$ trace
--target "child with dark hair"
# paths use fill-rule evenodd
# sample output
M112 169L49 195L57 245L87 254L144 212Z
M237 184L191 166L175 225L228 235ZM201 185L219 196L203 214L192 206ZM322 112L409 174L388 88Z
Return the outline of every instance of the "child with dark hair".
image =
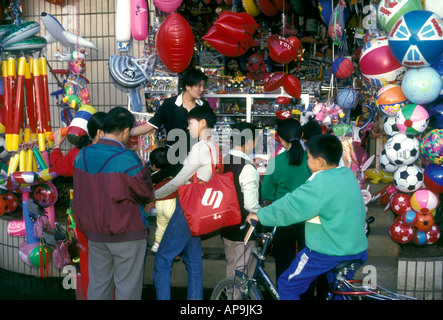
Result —
M356 259L364 263L367 258L367 251L368 243L365 232L365 222L366 212L365 205L359 184L351 168L338 166L343 150L340 140L335 136L327 134L314 136L307 141L308 165L313 174L307 182L268 206L258 210L257 213L252 213L248 216L247 221L252 219L260 221L263 226L285 226L300 222L305 220L306 247L299 252L290 266L278 279L278 291L282 300L292 300L299 299L301 294L307 290L311 282L320 275L327 272L328 280L332 281L334 276L331 271L338 263ZM353 277L351 272L347 277Z
M203 277L201 249L201 238L192 236L188 223L180 203L181 199L177 198L175 211L166 229L155 257L153 278L158 300L169 300L171 296L171 273L174 260L180 253L188 273L187 296L188 300L203 300ZM188 113L188 128L190 136L198 142L193 145L183 163L183 167L173 179L154 192L157 199L163 198L178 190L178 187L188 183L196 172L197 179L207 183L213 176L212 163L217 164L220 152L219 147L211 138L211 130L217 121L213 110L209 107L197 106ZM173 151L171 147L168 151L168 156Z
M224 172L233 172L233 176L242 217L241 222L237 225L222 228L220 232L224 244L225 256L227 264L226 271L228 277L235 275L235 270L239 269L252 276L256 265L256 261L251 255L252 249L256 247L256 241L249 241L244 245L244 239L248 228L241 230L240 227L244 222L249 212L255 211L260 208L259 199L259 192L260 180L259 175L253 164L249 158L249 154L253 152L258 138L256 132L258 128L252 123L242 122L233 127L232 134L233 149L223 158Z
M310 120L302 126L303 135L302 138L304 142L305 142L315 135L319 135L322 134L322 128L320 124L315 120Z
M158 189L175 177L182 167L180 163L173 165L170 164L167 158L167 149L160 147L153 150L149 155L149 159L151 166L152 175L151 177L154 188ZM155 200L156 217L156 223L155 240L153 245L150 251L157 252L159 246L165 230L176 208L176 199L178 196L177 192L174 192L164 198L158 199Z
M281 120L277 123L277 133L285 150L274 158L269 159L266 173L263 179L261 193L263 200L270 202L276 201L288 193L292 192L301 185L305 183L310 176L311 172L307 164L307 154L301 145L302 132L302 128L298 120L292 118ZM277 279L289 266L295 257L297 251L305 247L304 222L300 222L292 225L278 227L275 235L272 253L275 259Z

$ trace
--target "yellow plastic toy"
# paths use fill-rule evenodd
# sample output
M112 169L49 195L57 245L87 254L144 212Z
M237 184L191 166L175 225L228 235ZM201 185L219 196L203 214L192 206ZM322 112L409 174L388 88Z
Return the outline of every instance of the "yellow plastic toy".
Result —
M370 180L372 182L370 183L378 184L380 181L386 183L391 183L393 180L393 174L391 173L385 172L381 170L371 168L364 171L366 178Z

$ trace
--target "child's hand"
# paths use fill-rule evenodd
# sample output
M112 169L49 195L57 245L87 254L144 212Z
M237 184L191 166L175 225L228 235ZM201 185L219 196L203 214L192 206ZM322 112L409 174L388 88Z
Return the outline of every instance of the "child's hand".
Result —
M246 221L250 224L252 224L251 221L252 220L256 220L258 222L259 220L256 213L251 213L246 217Z

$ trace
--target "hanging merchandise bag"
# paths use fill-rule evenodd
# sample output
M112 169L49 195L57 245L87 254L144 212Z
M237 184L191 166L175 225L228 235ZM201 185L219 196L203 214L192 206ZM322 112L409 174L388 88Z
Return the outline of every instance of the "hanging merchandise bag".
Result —
M345 31L344 10L346 3L342 3L342 1L340 1L334 9L330 17L328 27L328 32L329 36L333 39L334 44L338 44L340 40L343 36Z

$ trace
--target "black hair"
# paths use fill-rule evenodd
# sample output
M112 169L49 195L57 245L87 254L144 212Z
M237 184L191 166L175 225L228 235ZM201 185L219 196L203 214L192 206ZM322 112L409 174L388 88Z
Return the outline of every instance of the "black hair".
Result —
M306 141L306 146L308 151L312 157L316 158L320 157L324 159L330 165L338 165L340 161L342 155L343 149L341 142L335 135L327 134L323 134L321 135L317 135L313 137Z
M109 111L105 116L103 129L104 133L114 133L119 134L127 128L132 129L135 123L135 119L132 113L128 109L121 107L115 107Z
M106 114L105 112L97 112L93 114L92 114L88 121L87 126L88 134L86 134L80 137L76 145L78 149L85 147L91 143L91 139L93 139L96 137L98 130L103 130L104 126L104 121Z
M235 146L244 146L247 141L251 139L255 142L256 135L256 131L258 127L251 123L245 122L240 122L232 127L232 134L231 139L234 147Z
M150 152L149 159L152 165L153 165L158 169L162 169L166 168L171 165L170 164L167 158L167 154L168 150L167 149L162 147L157 147L159 148L156 148Z
M287 118L289 119L284 119L277 122L277 133L279 137L289 143L291 146L287 153L289 156L289 165L293 165L296 166L301 164L303 160L304 154L304 150L300 142L302 135L302 128L300 123L297 119L291 118Z
M187 86L191 86L198 85L202 80L206 83L208 79L208 78L201 70L197 69L190 69L184 73L181 80L182 84L182 89L185 90Z
M207 126L209 128L213 128L217 122L217 118L214 112L210 107L203 105L198 105L189 111L188 115L188 119L194 119L198 121L202 120L206 120Z
M316 135L318 135L322 134L322 128L320 124L316 121L314 120L310 120L302 126L303 136L301 137L305 140L307 140Z

